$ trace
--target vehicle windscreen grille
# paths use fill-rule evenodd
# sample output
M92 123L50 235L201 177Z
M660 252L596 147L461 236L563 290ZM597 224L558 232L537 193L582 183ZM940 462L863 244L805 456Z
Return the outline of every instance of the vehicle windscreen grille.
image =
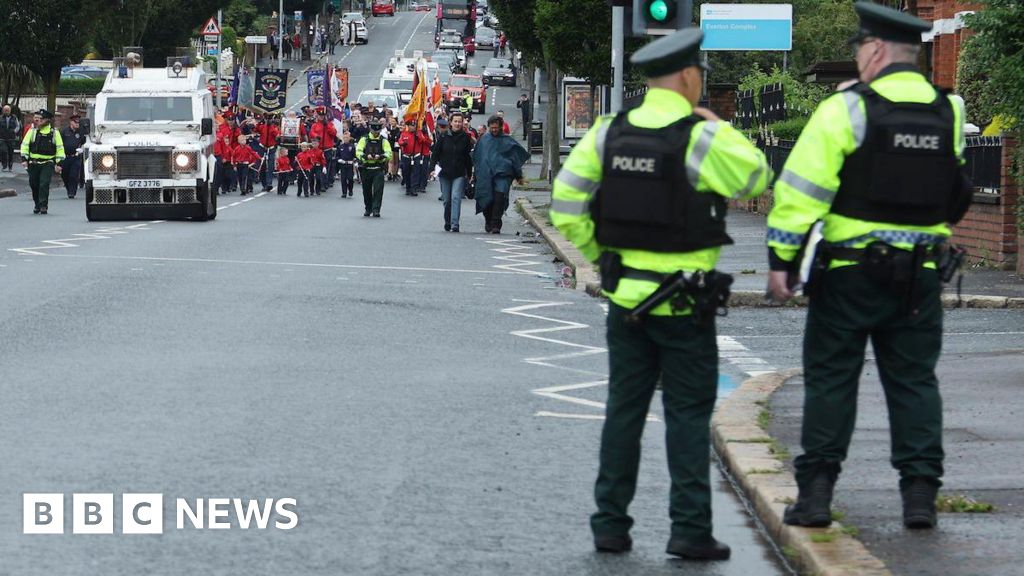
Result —
M131 151L119 150L117 166L118 172L118 178L171 178L171 161L170 154L166 151Z

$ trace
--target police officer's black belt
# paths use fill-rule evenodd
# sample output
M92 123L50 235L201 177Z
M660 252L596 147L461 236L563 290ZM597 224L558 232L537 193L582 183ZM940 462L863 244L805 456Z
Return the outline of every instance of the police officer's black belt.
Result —
M825 251L829 259L847 261L862 262L868 251L868 248L854 248L834 246L826 246ZM934 261L938 259L939 255L939 251L934 247L930 247L925 254L925 261ZM900 250L895 247L894 250Z
M660 284L666 280L671 274L661 273L653 271L637 269L625 266L622 266L622 271L621 278L625 278L652 282Z

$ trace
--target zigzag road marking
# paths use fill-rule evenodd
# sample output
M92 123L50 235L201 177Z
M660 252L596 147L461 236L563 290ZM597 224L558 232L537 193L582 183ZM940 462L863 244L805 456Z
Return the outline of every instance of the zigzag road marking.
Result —
M591 328L586 324L549 317L530 312L539 309L572 305L568 302L521 300L512 300L524 304L501 310L506 314L548 322L554 324L541 328L511 331L511 335L571 348L576 351L543 356L523 358L526 363L598 377L600 379L577 383L547 387L533 390L534 394L551 399L600 410L601 414L582 414L539 411L535 416L577 419L590 419L599 420L604 418L605 403L573 396L565 393L608 385L607 378L603 373L569 367L555 362L607 353L606 348L587 345L556 338L550 335L561 332ZM648 421L658 421L657 417L649 414Z
M500 248L493 248L490 250L507 255L503 256L495 256L492 258L511 263L507 264L496 265L493 267L523 274L537 274L538 270L532 270L524 269L523 267L543 265L545 262L532 259L541 256L518 240L508 239L506 240L484 240L489 244L500 246Z
M166 222L166 220L155 220L153 221L119 227L106 227L97 229L92 233L86 233L72 234L71 238L40 241L44 245L24 248L12 248L7 250L25 255L37 255L44 256L50 254L41 250L49 250L79 247L79 244L73 243L88 240L98 240L109 239L113 235L123 235L136 230L148 230L150 225ZM267 195L264 191L251 197L227 206L218 207L218 211Z
M41 250L49 250L78 247L79 244L74 243L89 240L100 240L109 239L114 235L120 235L129 233L120 228L101 228L92 233L84 233L74 234L69 238L53 240L44 240L40 243L44 245L25 248L11 248L10 251L26 255L37 255L44 256L49 254ZM148 223L124 227L136 230L147 229Z

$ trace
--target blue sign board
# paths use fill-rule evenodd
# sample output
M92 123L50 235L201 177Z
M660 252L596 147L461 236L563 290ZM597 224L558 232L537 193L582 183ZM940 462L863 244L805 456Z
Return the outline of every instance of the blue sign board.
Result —
M792 49L792 5L786 4L703 4L701 8L701 28L704 33L702 49L707 51L738 50L764 51L788 51Z

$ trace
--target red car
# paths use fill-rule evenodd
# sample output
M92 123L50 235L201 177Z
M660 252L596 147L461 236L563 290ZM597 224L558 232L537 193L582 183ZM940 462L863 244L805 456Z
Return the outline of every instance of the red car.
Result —
M393 17L395 16L395 8L393 0L375 0L372 6L372 16L375 17L382 15L387 15Z
M465 92L470 92L473 96L473 111L483 114L486 110L486 101L487 93L481 76L477 75L456 74L451 76L448 89L445 98L451 109L459 109Z

